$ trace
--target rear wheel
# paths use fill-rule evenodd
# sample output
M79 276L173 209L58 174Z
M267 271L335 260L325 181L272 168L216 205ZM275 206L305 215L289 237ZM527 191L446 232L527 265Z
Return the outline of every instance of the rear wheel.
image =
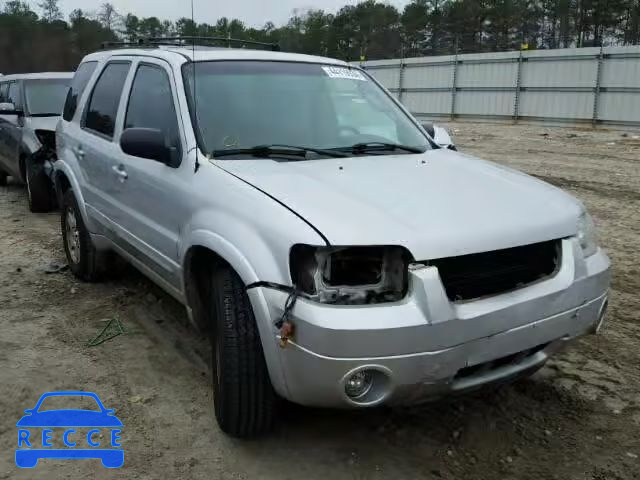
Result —
M211 333L215 414L220 428L229 435L242 438L254 437L272 430L276 411L276 395L271 383L254 314L243 283L234 271L225 265L215 269L211 284L211 310L214 326Z
M29 206L31 212L36 213L45 213L51 211L54 206L51 181L47 176L41 163L37 163L27 160L26 173L26 181Z
M97 251L93 244L89 233L84 223L73 191L69 189L64 193L61 211L61 227L65 252L70 269L77 278L87 282L95 282L102 278L105 270L106 254Z

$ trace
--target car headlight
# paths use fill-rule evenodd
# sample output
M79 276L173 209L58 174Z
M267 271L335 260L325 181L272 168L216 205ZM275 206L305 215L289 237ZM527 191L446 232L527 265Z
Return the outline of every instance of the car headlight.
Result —
M406 295L408 288L408 266L411 256L405 248L388 246L336 247L320 247L298 244L291 249L290 258L290 268L293 283L305 297L324 304L349 305L358 305L401 301Z
M598 248L597 240L594 223L591 217L588 213L584 212L580 217L578 221L578 230L577 237L583 252L584 257L586 258L593 255L597 252Z

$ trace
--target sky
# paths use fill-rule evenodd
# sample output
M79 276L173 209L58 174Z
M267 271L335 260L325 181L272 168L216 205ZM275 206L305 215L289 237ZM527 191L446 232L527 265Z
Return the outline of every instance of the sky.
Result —
M194 0L196 22L201 23L212 23L221 17L238 18L250 26L263 26L267 21L271 21L278 25L284 24L296 8L301 9L314 8L334 12L346 4L357 4L359 0L208 0ZM167 19L174 20L181 17L191 17L191 11L190 0L109 0L119 13L132 13L140 17L156 16L162 20ZM88 12L94 12L98 10L100 5L108 0L60 0L60 5L66 17L73 9L80 8ZM400 9L410 0L385 0ZM34 10L39 11L37 7L39 0L27 0Z

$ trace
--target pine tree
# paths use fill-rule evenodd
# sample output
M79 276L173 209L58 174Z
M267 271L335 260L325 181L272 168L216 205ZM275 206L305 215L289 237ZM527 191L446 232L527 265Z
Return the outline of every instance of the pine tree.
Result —
M37 5L42 9L42 16L43 20L49 23L63 19L63 16L58 4L58 0L44 0Z

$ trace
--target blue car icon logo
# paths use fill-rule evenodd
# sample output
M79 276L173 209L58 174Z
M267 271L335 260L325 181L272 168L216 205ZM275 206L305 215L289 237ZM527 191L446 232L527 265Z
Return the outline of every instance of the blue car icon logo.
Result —
M21 468L34 468L40 459L100 459L105 468L120 468L124 462L124 454L120 442L122 422L115 416L115 410L106 409L95 393L76 391L48 392L42 395L34 408L25 410L26 415L17 422L18 432L18 447L15 453L16 465ZM39 411L44 400L51 397L87 397L95 400L99 410L77 409L62 409ZM65 448L53 448L54 435L63 441ZM78 430L90 428L85 434Z

